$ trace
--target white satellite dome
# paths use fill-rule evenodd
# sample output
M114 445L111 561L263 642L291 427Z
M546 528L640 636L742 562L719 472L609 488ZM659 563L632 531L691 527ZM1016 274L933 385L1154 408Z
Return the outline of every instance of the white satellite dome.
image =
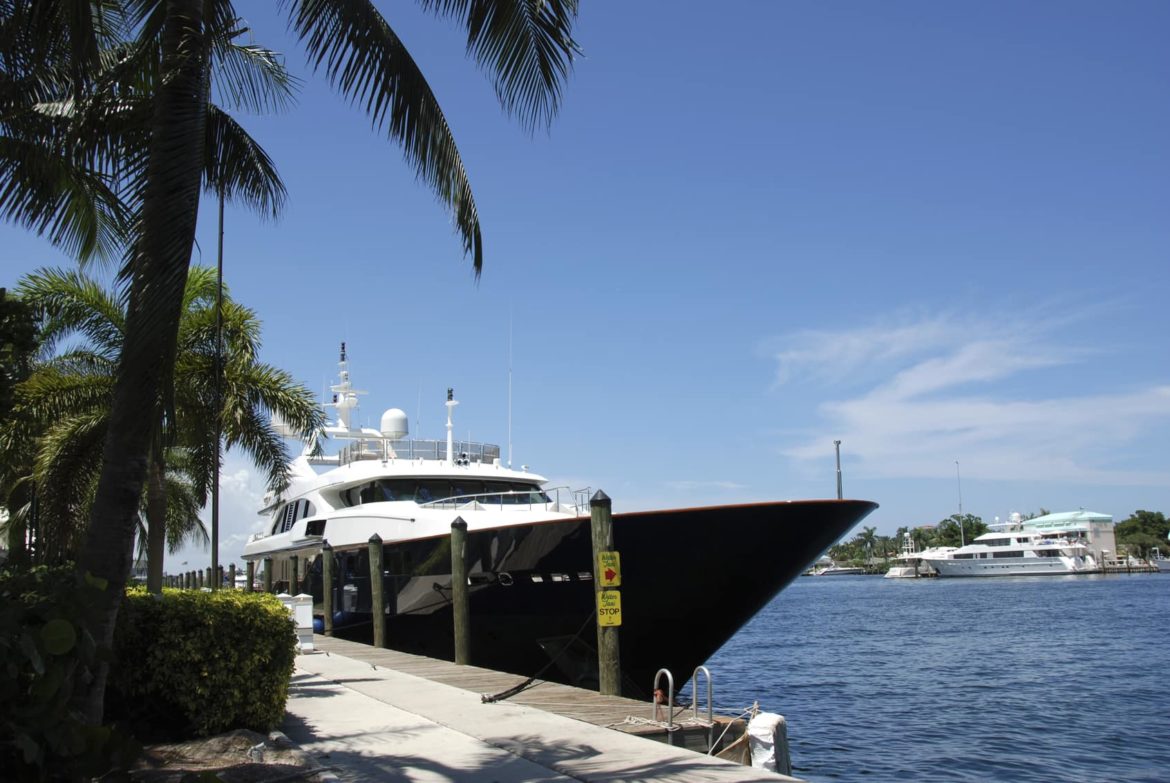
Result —
M389 439L400 439L405 437L408 433L408 420L407 415L400 409L392 408L387 410L382 414L380 427L380 431L383 436Z

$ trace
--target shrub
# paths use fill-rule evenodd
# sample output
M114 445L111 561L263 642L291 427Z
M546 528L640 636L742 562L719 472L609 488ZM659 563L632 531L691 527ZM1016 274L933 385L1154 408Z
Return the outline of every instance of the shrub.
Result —
M132 587L121 610L115 637L115 653L106 700L107 715L126 716L140 738L206 736L237 727L267 732L282 720L296 651L295 628L287 610L273 595L224 591L209 593L165 589L161 598Z
M70 705L75 686L91 677L99 656L95 642L82 623L92 588L77 579L71 566L39 567L28 569L0 569L0 769L4 780L52 780L95 776L116 767L124 767L138 751L134 742L112 726L85 726L80 712Z

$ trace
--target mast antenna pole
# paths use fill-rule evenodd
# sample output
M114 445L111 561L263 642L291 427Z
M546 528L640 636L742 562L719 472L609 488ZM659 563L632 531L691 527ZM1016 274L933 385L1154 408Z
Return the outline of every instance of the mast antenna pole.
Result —
M965 546L965 537L963 521L962 504L961 481L959 461L955 459L958 496L958 507L959 511L958 515L960 527L961 541L961 546Z
M508 453L507 466L511 469L513 456L512 439L512 390L513 386L512 363L512 337L513 333L512 324L512 309L510 304L509 315L508 354L508 397L507 420Z

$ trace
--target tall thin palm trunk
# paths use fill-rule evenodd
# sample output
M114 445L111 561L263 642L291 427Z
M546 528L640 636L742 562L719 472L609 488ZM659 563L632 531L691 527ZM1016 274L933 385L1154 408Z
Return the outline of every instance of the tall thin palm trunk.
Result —
M156 407L173 362L182 298L195 234L204 150L207 103L206 57L203 40L203 0L169 0L163 38L163 81L158 88L137 246L134 251L128 318L99 481L86 544L79 563L79 573L97 578L103 586L89 621L90 631L99 645L110 646L122 593L129 574L137 510L145 478ZM87 722L96 725L102 720L107 665L102 665L77 699Z

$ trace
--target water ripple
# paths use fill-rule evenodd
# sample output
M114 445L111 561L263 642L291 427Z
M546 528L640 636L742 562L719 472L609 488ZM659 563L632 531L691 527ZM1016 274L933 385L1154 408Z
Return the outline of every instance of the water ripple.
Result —
M811 781L870 779L908 781L1150 781L1170 779L1165 760L1170 728L1170 654L1170 575L917 580L885 580L874 577L800 578L711 658L717 706L735 713L753 702L787 717L795 774Z

